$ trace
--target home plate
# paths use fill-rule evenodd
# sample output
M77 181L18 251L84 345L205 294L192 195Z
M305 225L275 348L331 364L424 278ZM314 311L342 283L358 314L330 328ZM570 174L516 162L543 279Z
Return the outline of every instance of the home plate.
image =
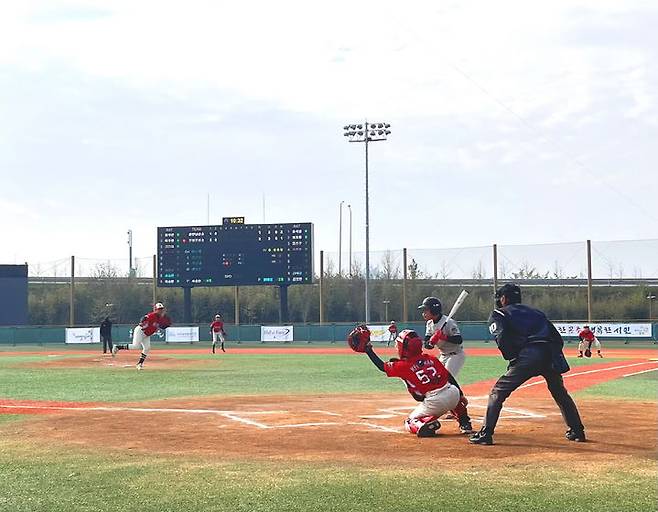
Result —
M392 414L379 414L377 415L367 415L359 416L360 418L365 419L386 419L395 418L396 416Z

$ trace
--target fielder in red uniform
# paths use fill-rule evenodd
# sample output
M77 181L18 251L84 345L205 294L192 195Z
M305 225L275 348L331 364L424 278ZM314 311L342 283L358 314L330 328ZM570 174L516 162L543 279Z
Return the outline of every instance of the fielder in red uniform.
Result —
M388 328L389 334L389 341L388 339L387 347L391 345L389 344L396 339L398 334L398 328L395 321L391 321L391 322Z
M119 350L125 350L141 348L141 356L136 366L137 370L142 370L144 362L150 351L150 337L159 329L165 329L171 325L171 320L165 313L165 309L163 303L157 303L154 307L153 311L145 315L140 322L133 330L133 340L132 344L115 344L112 350L113 358Z
M226 333L224 329L224 323L220 314L214 316L214 321L210 325L210 331L212 338L212 353L215 354L216 352L215 348L217 341L220 341L220 347L222 352L226 352L224 346Z
M598 356L602 358L603 356L601 352L601 344L588 325L585 325L578 335L580 340L578 348L579 353L578 358L583 358L583 351L587 357L591 357L591 349L593 345L597 350Z
M456 380L436 357L422 352L423 341L414 330L402 330L396 340L399 359L392 359L386 364L376 355L370 342L370 333L366 326L361 326L350 333L350 346L357 351L364 351L376 367L390 377L402 378L413 398L420 403L411 413L405 421L405 430L420 437L433 437L440 428L439 417L450 411L457 418L462 433L469 434L473 432L466 406L467 402ZM362 350L358 350L354 347L358 338Z

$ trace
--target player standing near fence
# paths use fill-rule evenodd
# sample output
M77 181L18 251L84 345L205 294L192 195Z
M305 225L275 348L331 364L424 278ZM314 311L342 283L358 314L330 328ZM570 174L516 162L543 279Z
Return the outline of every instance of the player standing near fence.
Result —
M395 321L391 321L389 326L388 328L389 334L389 338L387 343L387 347L389 347L392 341L393 343L397 337L398 333L398 329Z
M115 344L112 350L113 358L119 350L128 350L141 348L141 356L136 366L137 370L142 370L144 362L150 351L150 337L159 329L165 329L171 325L171 320L165 313L165 309L163 303L156 303L152 312L146 314L139 323L133 330L133 340L132 344Z
M226 333L224 329L224 323L220 314L214 316L214 321L210 325L210 331L212 338L212 353L215 354L216 352L216 344L219 340L220 344L220 349L225 352L224 346Z
M593 345L597 349L598 357L603 358L601 351L601 345L598 339L590 328L589 325L585 325L578 335L580 341L578 347L579 354L578 357L581 358L583 357L583 351L586 357L591 357L591 349Z

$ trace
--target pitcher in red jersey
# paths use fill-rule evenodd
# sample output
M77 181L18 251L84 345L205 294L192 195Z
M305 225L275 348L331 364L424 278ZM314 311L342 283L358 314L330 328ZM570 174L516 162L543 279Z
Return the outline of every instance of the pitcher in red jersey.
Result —
M113 358L119 350L125 350L142 348L140 358L136 366L137 370L142 370L144 362L150 351L150 337L159 329L165 329L171 325L171 320L165 313L165 309L162 303L155 304L152 312L147 313L133 330L133 340L132 344L115 344L112 350Z

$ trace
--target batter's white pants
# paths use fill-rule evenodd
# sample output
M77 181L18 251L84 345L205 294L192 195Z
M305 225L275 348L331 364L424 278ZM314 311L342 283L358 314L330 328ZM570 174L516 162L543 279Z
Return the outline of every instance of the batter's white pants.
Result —
M215 345L218 341L222 344L224 344L225 340L223 333L219 332L212 332L212 341Z
M448 383L442 388L427 393L425 398L411 413L408 418L410 420L430 416L434 416L439 417L454 409L457 405L460 399L460 392L458 388Z
M444 366L452 375L456 380L459 373L464 365L465 361L465 352L461 350L457 352L451 352L447 353L441 352L438 359Z
M578 346L578 351L582 352L588 348L588 343L590 342L585 341L581 341ZM595 349L598 351L602 350L601 349L601 345L597 338L596 340L592 341L591 349Z
M146 336L141 328L138 324L133 330L133 340L132 344L128 345L129 349L133 350L141 348L142 354L148 355L150 351L150 336Z

